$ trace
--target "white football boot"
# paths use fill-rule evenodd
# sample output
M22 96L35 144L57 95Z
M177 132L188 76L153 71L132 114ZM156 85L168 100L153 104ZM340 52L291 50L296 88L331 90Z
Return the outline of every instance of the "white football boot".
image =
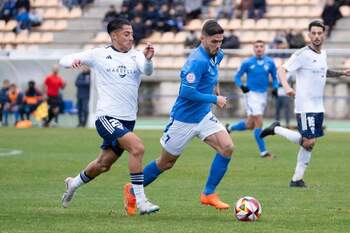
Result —
M146 199L145 200L141 202L141 203L137 205L137 209L138 208L141 215L154 213L160 210L159 206L158 206L154 204L153 204Z
M62 206L65 208L67 208L73 197L75 192L76 188L72 187L71 182L72 184L73 178L71 177L67 177L64 182L65 182L66 186L66 191L63 193L62 198Z

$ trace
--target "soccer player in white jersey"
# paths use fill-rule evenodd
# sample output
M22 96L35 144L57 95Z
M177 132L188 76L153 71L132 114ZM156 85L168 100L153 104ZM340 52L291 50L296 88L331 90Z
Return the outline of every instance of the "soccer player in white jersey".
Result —
M111 39L111 45L107 47L97 48L84 52L65 56L60 60L60 64L67 68L78 68L84 65L91 67L94 71L96 75L96 86L98 94L97 107L96 114L97 118L95 123L98 134L103 138L102 150L97 158L88 164L86 168L75 177L68 177L65 181L67 189L62 198L62 203L63 207L67 207L78 187L87 183L102 173L108 171L116 160L121 156L124 150L129 152L128 164L132 186L135 192L137 209L138 207L140 214L146 214L158 211L159 207L153 204L148 201L144 192L143 182L144 178L142 168L142 160L144 152L144 146L141 140L133 133L137 112L137 105L138 91L141 80L140 76L143 72L146 75L151 75L153 71L153 65L151 60L154 54L154 49L152 45L148 44L143 53L132 48L133 42L133 31L130 23L128 20L120 18L112 21L108 24L107 29Z
M324 89L326 81L326 77L339 77L343 75L350 76L350 70L340 72L329 70L327 66L327 58L326 51L321 49L325 35L325 26L321 21L315 20L310 23L308 28L309 32L309 36L311 44L295 52L291 57L279 70L279 79L288 96L295 96L295 110L299 133L282 127L281 128L279 122L275 122L263 130L260 136L263 138L267 136L276 134L282 136L291 141L300 145L295 172L289 185L291 187L307 187L303 179L305 171L311 159L311 152L316 142L316 138L323 136L323 129L324 107L323 103ZM296 90L292 89L288 83L286 77L286 72L294 72L296 76Z
M192 51L182 69L180 74L181 80L179 95L174 105L170 114L170 120L168 124L165 128L163 136L160 141L162 146L162 151L159 158L149 163L144 169L144 186L148 185L154 181L163 172L173 167L175 163L188 143L195 137L199 138L204 142L216 150L205 187L200 196L200 202L204 205L209 205L219 209L228 209L229 205L221 200L215 190L226 172L233 152L233 143L231 138L224 127L214 115L211 111L211 105L215 104L220 108L224 108L226 104L226 97L220 95L218 87L218 66L223 58L223 52L220 48L223 40L224 29L214 20L208 20L202 28L201 45ZM124 190L124 195L127 211L132 214L134 208L134 196L131 185L127 184Z

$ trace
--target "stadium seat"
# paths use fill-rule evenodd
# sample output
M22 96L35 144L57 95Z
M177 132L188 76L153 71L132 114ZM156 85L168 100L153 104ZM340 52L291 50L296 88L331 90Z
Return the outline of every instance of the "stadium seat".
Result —
M55 25L54 28L55 31L62 31L66 29L67 27L67 21L65 20L57 20Z
M350 15L350 7L348 6L343 6L339 8L341 9L340 10L344 18L345 17L349 17Z
M233 57L229 58L229 59L227 63L227 68L234 69L238 68L240 65L242 61L242 59L237 57Z
M63 101L64 103L64 113L72 114L76 114L77 113L77 109L75 108L72 100L65 100Z
M241 32L240 40L243 42L247 43L251 43L251 42L255 41L256 37L256 36L255 32L249 31L245 31L247 32Z
M101 43L108 42L110 40L109 35L105 32L99 32L93 40L94 43Z
M55 21L53 20L45 20L39 28L36 29L42 31L47 31L54 30L55 28Z
M15 43L18 44L26 43L28 39L28 30L23 30L25 31L22 31L18 34L17 34L16 38Z
M59 8L59 9L55 18L60 19L66 19L70 18L70 13L68 9L66 8Z
M51 7L55 7L59 6L59 0L47 0L46 6Z
M57 18L57 12L56 8L49 8L45 10L43 14L43 18L46 19L53 19Z
M271 19L270 21L269 28L273 30L279 29L283 28L283 23L282 19L281 19L275 18L277 19Z
M232 30L236 30L241 28L242 21L239 19L233 19L231 20L230 20L227 26L227 29Z
M282 23L281 29L286 29L295 28L297 23L296 19L292 18L288 18L290 19L285 19L283 25Z
M277 17L281 16L282 11L283 13L283 8L278 6L272 6L267 9L266 17Z
M202 25L202 21L199 19L193 19L195 20L191 20L188 25L185 26L185 29L188 30L193 30L197 31L201 29Z
M28 52L29 51L35 51L39 50L39 46L37 45L28 45L26 47Z
M5 31L12 31L17 25L17 21L15 20L10 20L10 22L9 20L5 26Z
M5 44L11 44L15 43L16 38L16 34L12 32L8 32L4 34L2 41Z
M5 31L5 29L6 25L4 20L0 20L0 31Z
M77 7L75 8L73 8L70 12L69 14L69 18L77 18L81 17L82 13L81 8Z
M187 32L183 31L176 33L174 40L174 42L179 43L184 43L184 42L186 38Z
M176 45L172 45L171 55L176 56L183 56L185 53L184 49L185 51L185 49L183 44L180 44Z
M53 41L53 33L49 32L46 32L42 34L40 41L40 43L49 43Z
M158 42L165 43L172 43L175 37L175 33L171 32L166 32L164 33L163 33L161 37L161 41Z
M255 29L255 20L253 19L247 19L242 22L242 27L240 28L245 29Z
M261 30L265 30L269 28L269 20L267 19L261 19L257 21L255 27L257 29Z
M221 26L222 27L225 29L226 28L227 28L229 21L228 19L224 18L223 19L219 19L218 22Z
M1 32L0 33L0 46L3 42L2 43L4 35L2 32Z
M145 39L144 40L144 41L153 43L157 43L161 42L161 38L162 36L160 32L153 32L151 36Z
M296 7L292 6L286 6L285 8L284 6L283 13L280 15L283 15L283 17L295 17L296 15L296 11L297 13Z
M41 42L41 33L37 32L33 32L31 33L30 34L28 39L28 43L35 44L37 44Z

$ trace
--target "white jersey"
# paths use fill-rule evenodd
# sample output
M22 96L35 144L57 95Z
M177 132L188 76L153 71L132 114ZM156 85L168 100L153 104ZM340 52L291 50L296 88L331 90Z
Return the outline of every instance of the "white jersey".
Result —
M282 66L289 72L293 72L296 76L296 85L295 92L296 90L295 103L295 113L309 113L313 112L316 113L325 111L323 102L325 83L326 83L327 61L327 56L325 51L321 49L321 53L318 53L311 48L307 46L295 52L287 62Z
M144 71L144 66L146 59L143 53L134 49L129 50L127 53L118 52L115 48L111 46L97 48L80 53L69 55L64 57L60 60L60 64L66 67L71 67L72 63L75 59L79 59L82 63L87 65L94 69L96 80L96 86L98 95L96 111L96 117L105 116L111 116L123 120L131 121L136 119L138 107L137 101L138 99L138 90L141 80L140 76Z

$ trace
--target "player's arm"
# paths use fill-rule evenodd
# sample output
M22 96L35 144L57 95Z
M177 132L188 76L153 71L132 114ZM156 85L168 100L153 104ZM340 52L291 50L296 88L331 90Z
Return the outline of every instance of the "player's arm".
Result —
M244 85L243 84L241 78L246 71L246 62L243 62L234 77L234 81L236 85L237 86L241 89L243 93L246 93L250 91L248 87Z
M272 95L276 97L277 97L278 93L279 81L278 83L277 73L277 69L275 64L272 60L271 64L271 68L270 72L272 79Z
M206 65L201 63L201 61L193 60L188 62L185 66L190 67L186 70L181 72L181 84L180 89L179 96L195 102L200 102L217 104L221 108L225 106L226 102L226 97L221 96L217 96L213 94L207 94L199 92L196 88L204 72Z
M215 90L214 90L216 95L219 96L221 93L219 83L215 86Z
M350 76L350 68L349 70L341 71L337 71L328 69L327 72L327 77L334 78L338 78L342 76Z
M148 76L150 76L153 72L154 69L152 59L154 55L154 47L151 43L147 43L147 45L144 50L144 52L143 52L146 59L145 60L143 66L143 73Z
M78 69L82 67L83 65L90 66L90 67L93 66L92 50L88 50L90 51L84 51L84 52L67 55L64 56L60 59L59 64L65 68L69 68Z
M280 69L278 71L278 77L281 84L285 90L287 95L290 96L294 96L295 94L295 92L293 88L291 88L287 80L287 71L284 67L280 67Z

